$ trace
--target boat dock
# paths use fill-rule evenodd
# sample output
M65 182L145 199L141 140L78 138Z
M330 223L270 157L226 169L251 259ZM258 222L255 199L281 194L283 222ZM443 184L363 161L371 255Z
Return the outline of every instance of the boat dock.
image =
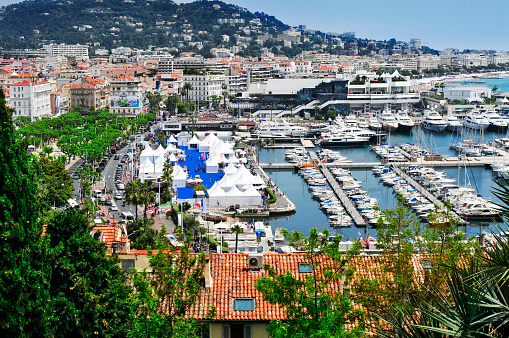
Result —
M366 223L358 211L348 197L343 191L331 173L327 165L323 163L319 163L318 166L321 170L328 183L335 193L343 205L357 227L365 227ZM319 162L317 155L314 151L310 151L309 154L311 158L315 163Z
M314 148L314 146L313 142L309 139L307 139L301 138L300 141L303 147L308 148Z

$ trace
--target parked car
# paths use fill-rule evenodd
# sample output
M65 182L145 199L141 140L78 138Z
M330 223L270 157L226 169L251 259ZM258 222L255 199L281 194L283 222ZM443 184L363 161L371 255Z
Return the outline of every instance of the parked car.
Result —
M184 245L183 244L179 242L173 234L165 234L165 236L168 240L172 246L176 247L180 247Z
M119 154L115 154L114 159L115 160L119 160L120 156Z
M117 189L119 190L123 190L125 189L125 185L123 183L119 183L118 185L117 183Z

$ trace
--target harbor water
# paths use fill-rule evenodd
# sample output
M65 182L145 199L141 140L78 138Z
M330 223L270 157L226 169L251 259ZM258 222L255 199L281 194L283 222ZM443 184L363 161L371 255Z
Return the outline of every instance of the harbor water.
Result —
M297 207L295 214L280 218L274 218L270 220L272 228L283 227L291 231L297 230L307 235L310 228L316 227L320 230L328 227L328 219L319 208L319 201L313 200L307 184L300 175L292 170L265 170L272 179ZM391 134L385 142L391 145L400 145L406 143L414 143L424 148L431 149L433 153L456 158L459 154L448 145L465 139L476 141L492 142L495 138L507 136L493 133L476 134L468 131L462 134L443 133L437 134L424 131L418 127L414 127L413 132L404 134L400 133ZM472 187L486 199L499 202L492 192L494 186L492 170L481 167L466 167L461 165L457 167L441 168L434 168L447 173L447 178L455 178L459 185ZM381 209L394 207L396 203L396 197L391 187L383 185L373 174L371 170L352 169L352 176L362 182L362 189L367 191L368 195L378 199ZM361 163L366 162L379 162L380 160L368 145L359 147L337 148L329 148L338 151L352 161ZM289 149L259 149L259 163L285 163L285 152ZM495 226L499 223L475 221L468 224L466 228L468 236L473 236L483 231L497 230ZM376 237L376 230L369 228L356 228L353 224L352 227L337 230L347 239L365 236L367 230L370 236ZM329 229L331 233L336 233L335 229Z

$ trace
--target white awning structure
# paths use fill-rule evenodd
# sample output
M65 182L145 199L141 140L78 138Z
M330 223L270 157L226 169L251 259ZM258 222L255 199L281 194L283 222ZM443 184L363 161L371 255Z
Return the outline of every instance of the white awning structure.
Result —
M215 144L221 141L215 136L215 135L211 133L204 139L200 142L199 147L199 152L207 152L211 151Z
M168 158L169 161L172 162L177 162L178 160L176 156L172 153L171 152Z
M216 205L221 204L222 199L224 199L226 195L226 194L223 189L219 186L217 182L215 182L213 186L207 191L208 197L208 201L209 205Z
M227 175L231 175L235 173L239 169L232 164L230 164L225 168L224 173Z
M151 161L152 162L154 162L157 157L156 152L149 146L151 145L146 145L143 151L141 152L140 157L140 162L142 163L147 159Z
M222 179L216 182L220 188L221 188L226 192L228 191L236 185L236 184L228 175L224 175Z
M199 143L200 145L200 140L195 136L193 136L191 140L188 143L188 147L191 149L198 149Z
M206 173L217 173L219 170L219 165L217 159L216 161L214 157L209 157L206 162L205 160L206 169Z
M175 135L171 135L168 141L168 143L173 144L178 144L178 142L176 138L173 136Z
M187 174L183 169L183 168L178 165L176 165L172 173L173 179L173 186L176 188L186 187Z
M229 175L231 179L235 181L241 176L245 173L251 174L247 168L243 165L241 165L236 172L230 175Z
M232 179L235 183L238 186L251 185L254 179L253 175L248 171L244 172L243 171L242 175L236 178L231 177L233 178Z
M255 174L252 183L252 185L256 187L257 188L266 187L264 180L257 174L256 176Z

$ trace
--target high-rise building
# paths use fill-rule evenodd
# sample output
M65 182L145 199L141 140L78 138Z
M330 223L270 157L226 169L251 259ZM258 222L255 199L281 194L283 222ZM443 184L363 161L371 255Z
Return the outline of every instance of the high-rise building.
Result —
M78 44L74 45L60 44L49 44L47 45L43 45L43 49L46 50L49 56L58 56L75 57L82 60L88 60L89 56L88 51L88 46Z

